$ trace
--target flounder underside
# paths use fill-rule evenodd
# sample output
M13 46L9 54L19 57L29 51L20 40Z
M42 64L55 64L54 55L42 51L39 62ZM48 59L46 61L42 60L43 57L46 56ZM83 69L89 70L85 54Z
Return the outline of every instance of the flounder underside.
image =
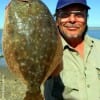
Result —
M8 66L11 71L19 76L27 85L28 89L25 96L24 100L43 100L43 98L40 91L40 87L54 71L57 67L62 61L62 50L63 52L61 40L56 28L55 22L53 18L45 4L39 0L12 0L6 8L5 15L5 21L3 35L3 48L4 56L7 62Z

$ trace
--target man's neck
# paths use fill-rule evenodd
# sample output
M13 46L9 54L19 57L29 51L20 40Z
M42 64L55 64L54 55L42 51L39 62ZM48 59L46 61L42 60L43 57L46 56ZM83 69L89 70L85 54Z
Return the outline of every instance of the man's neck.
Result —
M82 39L71 39L73 40L68 41L70 40L66 40L68 44L72 47L79 53L82 58L83 58L84 52L84 40Z

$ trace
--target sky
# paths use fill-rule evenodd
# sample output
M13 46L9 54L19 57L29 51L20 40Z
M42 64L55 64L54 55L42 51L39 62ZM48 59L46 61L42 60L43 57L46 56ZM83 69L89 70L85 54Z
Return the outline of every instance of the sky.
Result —
M89 10L88 25L88 26L93 27L100 27L100 10L99 12L100 6L100 0L87 0L87 4L92 8ZM5 8L8 4L10 1L11 0L2 0L2 2L0 2L0 29L2 29L4 25L4 22L5 18L4 20L5 12ZM56 6L58 0L42 0L47 6L52 14L54 14Z

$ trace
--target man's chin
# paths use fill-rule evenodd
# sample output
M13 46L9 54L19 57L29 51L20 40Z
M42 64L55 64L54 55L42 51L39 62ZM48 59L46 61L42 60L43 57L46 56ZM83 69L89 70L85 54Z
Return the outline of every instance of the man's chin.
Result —
M82 34L78 34L70 35L70 34L66 36L67 38L72 39L70 38L75 39L83 37L82 36Z

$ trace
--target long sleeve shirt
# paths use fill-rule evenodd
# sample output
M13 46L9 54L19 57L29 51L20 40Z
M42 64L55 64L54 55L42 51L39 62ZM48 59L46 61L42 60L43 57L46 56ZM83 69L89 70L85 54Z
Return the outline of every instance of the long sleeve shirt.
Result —
M65 87L63 92L63 96L64 100L100 100L100 40L95 39L88 36L86 36L84 41L85 41L84 58L81 57L78 52L74 50L75 49L71 47L62 39L64 47L63 58L63 69L60 74L61 79Z

